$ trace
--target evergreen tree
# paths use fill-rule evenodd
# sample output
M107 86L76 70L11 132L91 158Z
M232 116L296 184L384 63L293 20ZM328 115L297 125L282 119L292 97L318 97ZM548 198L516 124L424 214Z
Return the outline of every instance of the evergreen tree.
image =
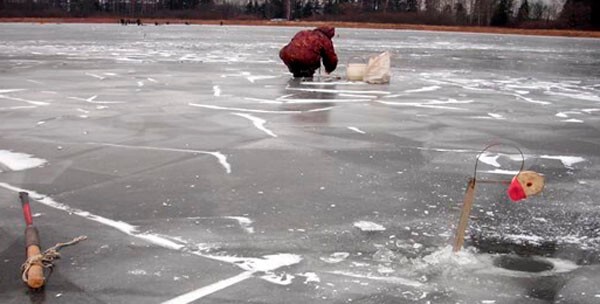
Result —
M561 13L560 20L568 26L571 27L581 27L600 26L600 20L596 20L600 13L599 11L600 7L597 0L567 0L564 5Z
M302 10L302 17L307 18L312 16L313 14L313 8L314 10L313 4L311 0L307 0Z
M256 1L254 6L256 11L256 13L257 15L263 18L267 18L267 6L266 2L267 1L263 2L259 5L256 5L259 3L257 2Z
M523 0L523 1L518 11L517 16L517 20L519 23L522 22L529 20L530 10L530 8L527 0Z
M253 3L253 14L260 16L263 16L264 14L264 7L260 5L258 4L257 0L254 0ZM261 8L261 6L262 7L262 11Z
M509 25L512 8L513 5L512 0L500 0L492 16L491 23L492 26L505 26Z
M329 15L338 15L339 13L339 5L338 1L334 0L327 0L324 5L324 14Z
M313 14L322 14L322 7L319 0L312 0L313 2Z
M252 0L249 0L245 8L245 13L248 14L253 14L255 13L254 6Z
M406 4L406 11L411 12L417 12L418 10L418 4L417 0L408 0Z
M303 17L302 12L303 14L302 8L303 10L303 1L301 0L296 0L294 3L294 5L292 11L292 19L299 19Z
M468 19L467 12L462 2L458 2L455 6L455 15L456 23L462 25L467 24Z
M591 5L591 16L592 26L596 28L596 29L600 29L600 1L596 0L597 1L593 1Z

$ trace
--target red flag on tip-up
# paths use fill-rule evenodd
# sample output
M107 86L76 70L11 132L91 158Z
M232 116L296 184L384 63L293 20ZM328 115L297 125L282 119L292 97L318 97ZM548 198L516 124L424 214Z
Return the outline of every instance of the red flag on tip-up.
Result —
M529 196L539 194L543 190L545 182L544 181L544 177L538 173L533 171L522 171L513 178L507 190L508 195L511 200L515 202L526 198Z

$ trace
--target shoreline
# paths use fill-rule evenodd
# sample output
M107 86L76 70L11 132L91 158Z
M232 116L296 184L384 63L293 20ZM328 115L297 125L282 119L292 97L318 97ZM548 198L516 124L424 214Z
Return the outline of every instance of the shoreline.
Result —
M314 27L326 24L339 28L356 28L379 29L412 30L475 33L524 35L545 36L566 37L589 38L600 38L600 31L567 30L549 29L530 29L487 27L465 26L449 26L406 24L349 22L335 21L280 21L258 20L211 20L189 19L163 18L139 18L147 25L152 25L156 22L163 24L167 22L171 24L221 25L221 21L225 25L258 26L278 26L301 27ZM67 23L108 23L119 24L120 17L61 18L52 18L46 17L38 18L32 17L4 18L0 18L0 23L36 23L43 24L50 23L54 24ZM129 19L126 16L122 19ZM134 20L138 18L130 18Z

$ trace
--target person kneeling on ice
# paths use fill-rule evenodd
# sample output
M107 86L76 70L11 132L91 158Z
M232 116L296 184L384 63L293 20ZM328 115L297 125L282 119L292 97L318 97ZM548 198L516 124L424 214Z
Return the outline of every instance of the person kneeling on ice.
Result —
M312 77L315 71L320 68L322 59L325 70L328 74L332 72L337 68L338 59L334 49L332 39L335 34L335 29L330 26L322 26L312 30L304 30L297 33L288 44L281 49L279 55L295 78L302 77Z

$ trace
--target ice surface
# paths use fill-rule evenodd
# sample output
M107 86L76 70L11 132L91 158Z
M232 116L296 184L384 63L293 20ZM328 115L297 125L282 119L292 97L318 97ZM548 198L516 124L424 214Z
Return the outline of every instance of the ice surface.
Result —
M338 29L334 42L341 61L333 75L293 81L276 53L299 28L216 26L123 26L112 24L2 24L0 51L0 152L21 156L20 161L0 157L1 257L0 273L11 273L22 261L21 230L16 192L29 190L47 241L60 241L87 232L89 240L70 249L47 289L65 302L174 303L207 302L316 303L576 303L598 298L596 290L583 282L598 279L594 272L600 246L597 198L600 153L598 134L600 99L600 41L589 39L354 29ZM507 200L504 184L478 184L464 251L454 254L450 248L467 180L472 176L475 158L484 147L496 142L510 143L524 150L525 168L543 173L547 184L542 194L515 205ZM393 53L391 84L371 85L343 80L347 59L387 51ZM521 163L521 157L496 151L484 154L478 168L483 178L509 180ZM554 270L538 273L502 269L494 263L498 255L532 254L554 265ZM1 280L0 297L19 303L28 301L19 281ZM20 162L24 171L10 168Z

